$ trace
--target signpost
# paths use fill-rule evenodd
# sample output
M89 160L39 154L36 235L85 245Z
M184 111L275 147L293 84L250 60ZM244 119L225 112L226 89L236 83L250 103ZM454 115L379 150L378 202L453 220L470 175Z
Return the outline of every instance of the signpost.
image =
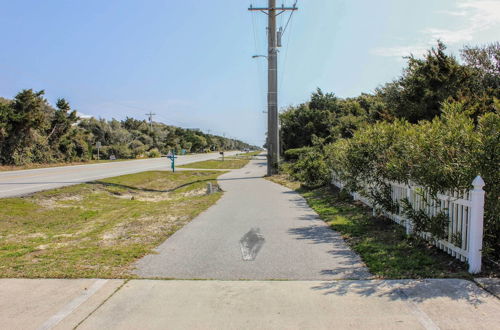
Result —
M224 161L224 152L222 151L220 152L219 152L222 157L222 161Z
M167 155L167 159L168 157L171 161L171 167L173 172L175 172L175 158L176 160L177 156L175 156L175 151L170 151Z
M99 140L97 143L96 141L97 152L98 150L97 156L97 160L101 159L100 158L100 153L101 143Z

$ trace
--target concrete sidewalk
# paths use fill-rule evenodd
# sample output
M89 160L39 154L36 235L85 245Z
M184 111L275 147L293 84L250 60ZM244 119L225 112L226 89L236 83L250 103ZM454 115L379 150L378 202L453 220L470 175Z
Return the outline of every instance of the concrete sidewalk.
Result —
M497 329L500 323L500 301L470 281L449 279L430 280L284 281L205 281L121 280L57 280L1 279L0 284L0 329L117 329L491 329Z
M357 254L348 248L339 234L329 228L296 192L262 178L266 170L265 156L259 156L242 169L234 170L219 177L219 184L225 192L222 198L216 204L178 231L156 249L157 254L147 255L136 264L136 275L145 278L191 279L256 280L321 280L344 279L369 279L371 275Z

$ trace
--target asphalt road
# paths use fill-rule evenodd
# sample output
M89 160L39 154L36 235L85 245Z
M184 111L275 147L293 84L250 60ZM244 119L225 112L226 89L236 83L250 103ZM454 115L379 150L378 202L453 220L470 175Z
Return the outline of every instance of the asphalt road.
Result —
M170 160L167 158L154 158L139 160L123 161L95 164L57 167L27 170L11 171L0 172L0 198L20 196L38 191L76 184L109 177L151 170L170 170ZM180 156L176 159L176 164L181 165L220 157L218 153L209 153L207 154L200 154ZM228 156L238 153L234 151L225 153Z
M237 280L241 279L264 280L320 280L343 279L368 279L371 275L357 254L349 249L339 234L330 229L307 204L305 200L296 192L262 178L266 171L265 156L260 156L243 168L221 175L218 180L224 192L223 197L213 206L178 231L157 248L158 253L146 256L137 263L136 274L141 277L153 278L201 279Z

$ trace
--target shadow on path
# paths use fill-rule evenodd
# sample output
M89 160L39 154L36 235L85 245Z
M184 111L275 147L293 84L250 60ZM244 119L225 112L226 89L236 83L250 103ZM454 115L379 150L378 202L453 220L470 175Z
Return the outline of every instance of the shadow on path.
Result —
M349 281L341 281L325 282L320 285L311 287L312 290L319 291L326 295L333 295L344 296L349 294L353 294L364 297L374 296L377 297L385 297L393 301L400 300L410 300L413 302L422 302L429 299L446 298L457 301L464 301L474 306L477 306L486 302L486 298L491 298L487 292L481 289L474 283L470 281L461 279L425 279L421 280L405 279L403 280L383 280Z

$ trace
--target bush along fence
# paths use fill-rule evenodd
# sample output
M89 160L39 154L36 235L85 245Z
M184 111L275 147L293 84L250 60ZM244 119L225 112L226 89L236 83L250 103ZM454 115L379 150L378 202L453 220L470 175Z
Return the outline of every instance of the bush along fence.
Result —
M477 176L472 183L473 189L469 191L431 194L428 189L414 185L407 185L395 182L385 181L381 183L361 186L359 190L350 192L353 198L373 208L374 215L379 212L406 228L406 233L410 235L415 234L420 236L457 259L468 263L469 267L468 271L473 274L481 272L481 266L483 239L483 222L485 194L483 188L485 184L481 177ZM337 174L333 173L331 183L341 189L346 187Z

